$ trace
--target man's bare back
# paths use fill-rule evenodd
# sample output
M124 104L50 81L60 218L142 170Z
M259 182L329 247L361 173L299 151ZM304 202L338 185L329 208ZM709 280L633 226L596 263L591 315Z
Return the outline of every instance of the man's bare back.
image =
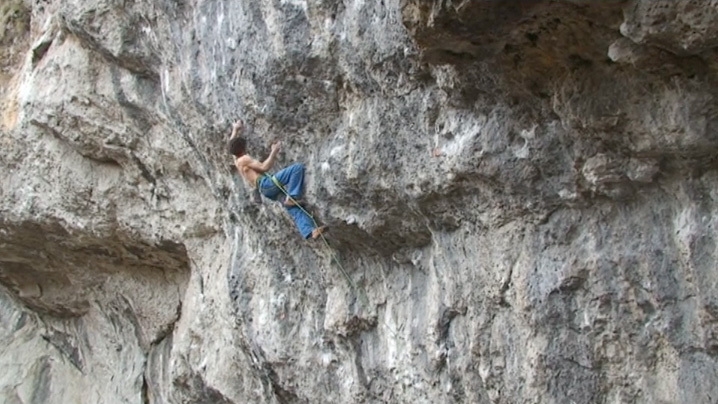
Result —
M235 159L235 164L241 176L247 183L252 188L256 188L257 179L263 174L249 167L252 161L257 161L246 155Z

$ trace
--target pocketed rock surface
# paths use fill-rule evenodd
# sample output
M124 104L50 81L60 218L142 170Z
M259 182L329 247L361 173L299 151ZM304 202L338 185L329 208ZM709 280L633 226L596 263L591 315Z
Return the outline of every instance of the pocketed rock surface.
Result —
M718 2L711 0L510 1L352 0L212 1L10 0L0 5L0 307L0 402L15 403L713 403L718 401L718 163ZM282 207L268 200L256 205L224 148L232 121L244 117L252 155L261 159L274 139L284 144L277 168L299 161L306 166L306 198L318 221L329 225L328 243L303 241Z

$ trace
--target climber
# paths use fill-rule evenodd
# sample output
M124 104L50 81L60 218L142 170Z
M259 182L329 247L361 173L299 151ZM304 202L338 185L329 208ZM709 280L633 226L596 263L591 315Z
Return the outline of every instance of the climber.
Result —
M279 141L272 143L270 154L264 161L260 162L246 154L246 139L240 135L245 128L241 119L233 123L231 136L228 145L229 152L235 156L235 165L243 179L253 188L257 188L265 197L275 201L280 200L293 219L301 235L306 239L310 237L317 240L326 230L326 226L317 226L313 219L301 205L300 198L303 192L304 165L297 163L293 164L281 170L273 176L267 172L273 167L281 146Z

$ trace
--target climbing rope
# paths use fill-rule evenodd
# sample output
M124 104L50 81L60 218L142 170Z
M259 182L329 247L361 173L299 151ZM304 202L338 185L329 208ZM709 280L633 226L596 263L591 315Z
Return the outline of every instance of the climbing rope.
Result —
M368 299L363 289L357 287L342 265L331 246L322 232L321 231L320 236L324 244L327 248L333 260L339 268L342 274L355 294L363 301L361 302L368 307ZM305 213L312 221L314 223L315 229L320 227L313 215L312 215L296 200L292 197L277 178L271 175L265 173L264 176L270 178L274 184L291 202Z

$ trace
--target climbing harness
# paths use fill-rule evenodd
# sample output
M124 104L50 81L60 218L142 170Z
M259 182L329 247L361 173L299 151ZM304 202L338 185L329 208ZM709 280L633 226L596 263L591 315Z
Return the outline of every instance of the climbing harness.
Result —
M363 289L358 288L346 271L322 232L320 236L324 244L327 248L332 258L339 268L342 274L355 294L359 297L366 306L368 306L368 299ZM305 213L312 221L314 223L315 229L320 227L313 216L296 200L290 195L283 185L275 176L264 173L263 176L269 178L280 191L285 194L286 198Z

